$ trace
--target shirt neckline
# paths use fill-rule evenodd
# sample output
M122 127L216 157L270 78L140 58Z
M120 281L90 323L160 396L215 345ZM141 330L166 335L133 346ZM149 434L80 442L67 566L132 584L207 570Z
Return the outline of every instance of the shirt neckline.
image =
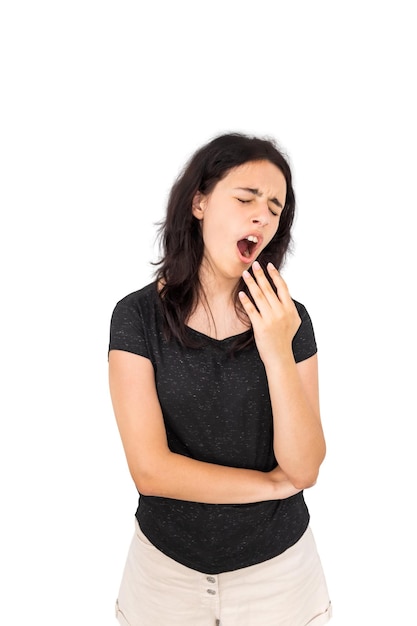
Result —
M191 332L191 333L203 338L208 341L218 345L221 345L235 340L239 337L243 337L251 332L251 328L249 328L243 332L239 333L220 339L215 338L210 336L187 325L186 326L187 332Z

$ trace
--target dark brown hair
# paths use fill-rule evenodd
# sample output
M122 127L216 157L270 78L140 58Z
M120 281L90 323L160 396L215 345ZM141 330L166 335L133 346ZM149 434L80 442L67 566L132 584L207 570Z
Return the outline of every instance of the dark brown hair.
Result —
M199 220L192 215L192 204L195 194L199 191L205 195L210 193L218 182L225 177L230 170L248 162L264 160L269 161L279 168L285 177L287 190L285 205L281 215L277 232L271 241L261 253L257 259L264 269L269 262L280 268L291 243L291 232L295 211L295 200L290 166L287 158L272 139L250 136L239 133L222 134L213 139L194 153L175 182L170 192L165 219L159 226L159 235L162 251L161 260L155 264L160 266L156 273L156 278L162 286L160 294L168 337L175 337L184 345L194 345L186 331L186 323L201 295L201 285L199 279L199 269L203 258L204 246ZM238 291L248 291L242 278L235 289L234 300L237 313L241 316L245 315L238 298Z

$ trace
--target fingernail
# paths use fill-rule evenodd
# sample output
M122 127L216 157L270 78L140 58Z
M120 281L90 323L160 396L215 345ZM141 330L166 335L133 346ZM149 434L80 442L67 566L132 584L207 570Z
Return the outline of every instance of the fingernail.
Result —
M252 265L253 269L258 270L261 268L261 267L258 261L254 261Z

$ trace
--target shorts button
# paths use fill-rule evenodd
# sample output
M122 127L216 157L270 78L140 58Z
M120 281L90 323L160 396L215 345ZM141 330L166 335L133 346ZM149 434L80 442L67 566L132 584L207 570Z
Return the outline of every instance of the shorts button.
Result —
M207 581L211 583L215 583L216 581L216 579L212 576L207 576Z
M207 593L211 595L215 595L216 593L216 591L212 589L207 589Z

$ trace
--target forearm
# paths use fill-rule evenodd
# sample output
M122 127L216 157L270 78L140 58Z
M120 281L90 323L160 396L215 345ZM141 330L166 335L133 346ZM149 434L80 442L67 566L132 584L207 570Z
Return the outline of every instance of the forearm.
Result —
M144 495L156 496L212 504L242 504L287 498L301 491L293 486L280 468L268 472L230 467L198 461L172 452L168 452L160 455L149 465L147 470L139 467L131 469L132 477L140 493Z
M287 355L282 355L266 364L266 369L272 406L274 430L274 450L278 463L293 484L301 488L305 488L315 483L319 469L325 455L325 442L318 408L312 406L305 391L297 367L291 352Z

